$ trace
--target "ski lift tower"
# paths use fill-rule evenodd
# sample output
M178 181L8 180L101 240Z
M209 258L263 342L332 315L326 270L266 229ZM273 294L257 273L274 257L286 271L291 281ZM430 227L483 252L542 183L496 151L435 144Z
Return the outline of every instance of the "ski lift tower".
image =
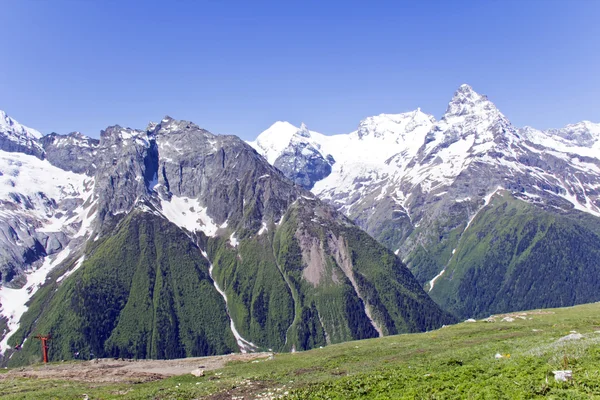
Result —
M35 338L41 340L42 346L43 360L44 364L48 362L48 349L49 347L47 342L48 342L51 338L49 334L47 335L36 335Z

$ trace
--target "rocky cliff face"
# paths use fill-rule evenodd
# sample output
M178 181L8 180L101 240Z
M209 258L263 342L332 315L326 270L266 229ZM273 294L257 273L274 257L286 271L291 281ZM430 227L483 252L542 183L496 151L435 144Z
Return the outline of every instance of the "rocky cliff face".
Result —
M314 135L321 136L317 133L311 132L303 123L298 130L290 124L279 122L266 131L255 142L249 143L268 159L270 163L280 170L290 179L299 185L307 189L311 189L315 183L327 177L331 172L335 160L332 156L322 149L321 145L317 144L312 137Z
M61 135L54 133L39 138L39 142L44 150L45 158L53 165L63 170L70 171L75 173L93 176L96 169L96 164L94 163L99 141L88 137L78 132L73 132L66 135Z

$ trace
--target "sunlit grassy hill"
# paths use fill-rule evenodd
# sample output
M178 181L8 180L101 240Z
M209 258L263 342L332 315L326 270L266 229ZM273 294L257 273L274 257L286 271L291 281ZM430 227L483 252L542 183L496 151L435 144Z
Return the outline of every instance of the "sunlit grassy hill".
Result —
M559 309L536 310L493 317L486 321L466 322L425 333L400 335L345 343L298 353L275 354L273 359L231 364L222 369L208 372L202 377L187 375L141 384L119 384L103 385L23 378L17 379L0 378L0 391L6 399L35 398L57 398L82 399L85 392L90 398L169 399L209 398L213 399L290 398L346 399L351 398L378 399L397 398L418 399L487 398L492 399L547 398L600 398L600 303ZM572 370L572 381L556 382L553 371Z

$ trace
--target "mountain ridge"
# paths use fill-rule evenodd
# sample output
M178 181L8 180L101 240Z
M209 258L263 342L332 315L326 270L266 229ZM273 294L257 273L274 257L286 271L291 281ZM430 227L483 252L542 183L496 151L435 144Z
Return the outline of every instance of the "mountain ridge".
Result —
M64 235L64 243L53 256L36 242L31 246L39 250L35 264L24 259L4 285L14 285L16 292L0 287L4 328L2 347L12 365L28 363L36 350L27 339L36 331L50 332L54 338L51 348L54 358L71 358L75 348L103 356L152 357L167 358L269 348L285 350L306 349L356 338L365 338L400 332L426 330L454 320L430 299L399 259L353 225L351 221L284 176L246 143L234 136L215 135L188 121L179 121L166 117L142 130L111 126L102 131L98 143L79 134L47 136L48 157L35 158L21 153L0 154L0 159L20 157L40 165L46 176L56 169L75 176L83 182L70 203L51 200L41 214L34 208L23 208L43 229ZM199 289L220 306L207 308L194 303ZM90 160L94 168L82 168L68 146L81 146L83 163ZM213 328L192 322L185 316L191 313L203 322L219 317ZM20 235L13 241L1 241L23 252ZM20 217L13 211L5 216L12 222ZM227 337L216 336L216 328L228 331ZM23 176L28 167L22 164L17 176ZM9 193L5 201L18 209ZM15 352L9 348L21 344L23 351ZM29 180L28 187L35 188L37 184ZM35 272L46 275L32 279Z

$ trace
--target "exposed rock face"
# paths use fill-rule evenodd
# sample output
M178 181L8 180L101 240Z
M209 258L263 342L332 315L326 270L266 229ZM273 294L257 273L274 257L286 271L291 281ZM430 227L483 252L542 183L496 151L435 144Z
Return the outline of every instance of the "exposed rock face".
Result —
M235 226L240 222L245 228L257 230L261 227L261 221L277 220L287 208L299 195L299 190L286 182L281 172L266 163L252 148L235 136L214 135L192 123L185 121L175 121L167 116L148 133L155 139L158 152L157 156L156 185L153 189L167 197L171 195L181 197L198 199L216 224L220 225L228 221L229 226Z
M44 257L54 254L64 249L70 240L63 232L39 232L35 230L41 228L39 221L32 218L25 219L9 218L0 218L1 223L0 230L0 284L7 284L13 287L21 287L24 283L23 271L28 268L37 269Z
M146 162L153 157L152 149L155 145L154 139L148 136L145 131L123 128L117 125L112 126L101 132L100 141L94 163L97 167L95 175L95 194L98 198L98 223L103 223L106 218L122 215L131 211L137 201L144 198L150 191L149 185L151 179L148 175L153 172L147 169Z
M330 174L335 161L331 155L324 158L321 153L307 143L304 143L297 146L287 148L275 161L274 166L283 172L289 178L301 186L307 189L311 189L317 181L322 180Z
M64 170L71 171L79 174L94 175L96 169L95 158L96 152L99 144L99 140L90 138L78 132L73 132L66 135L61 135L54 133L41 137L39 141L45 152L45 158L53 165Z
M275 124L258 138L256 142L249 143L268 159L270 163L280 170L290 179L306 189L311 189L315 183L327 177L331 172L335 159L318 145L313 137L323 136L310 130L304 124L298 129L286 123L279 122Z

